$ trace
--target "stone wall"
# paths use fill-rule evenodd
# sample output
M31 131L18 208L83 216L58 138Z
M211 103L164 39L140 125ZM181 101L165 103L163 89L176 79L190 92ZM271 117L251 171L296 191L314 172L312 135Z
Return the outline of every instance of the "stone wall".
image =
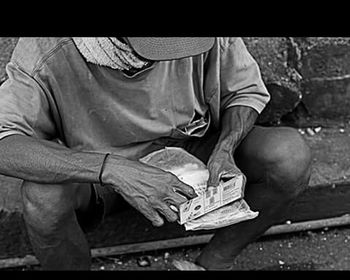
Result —
M273 98L261 117L261 122L276 123L286 121L296 126L306 126L311 123L346 121L350 114L349 108L350 96L350 38L330 37L278 37L262 38L250 37L244 39L249 49L260 65L265 82L269 88Z
M6 78L5 67L11 56L13 50L18 40L18 38L14 37L0 37L0 83L2 83Z

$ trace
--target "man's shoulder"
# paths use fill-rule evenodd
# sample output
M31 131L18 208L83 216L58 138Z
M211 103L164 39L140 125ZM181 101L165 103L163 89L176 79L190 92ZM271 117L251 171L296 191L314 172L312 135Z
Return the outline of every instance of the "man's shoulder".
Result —
M40 68L43 63L56 52L61 48L68 44L72 44L73 40L69 37L21 37L18 42L12 54L11 61L28 73L33 74L36 70Z

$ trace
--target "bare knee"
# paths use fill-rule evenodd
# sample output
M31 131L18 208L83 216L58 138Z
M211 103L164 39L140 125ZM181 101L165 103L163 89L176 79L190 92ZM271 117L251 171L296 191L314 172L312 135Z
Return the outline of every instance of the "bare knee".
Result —
M266 166L266 171L276 187L282 193L288 197L293 198L303 191L307 187L310 175L311 153L310 148L300 134L294 128L281 127L283 128L274 128L274 131L271 131L273 137L270 137L269 144L264 147L265 162Z
M74 195L76 191L76 188L68 188L71 186L57 185L38 184L30 182L24 182L21 189L24 217L26 221L39 230L41 230L50 232L53 228L58 227L61 220L64 220L65 216L73 214L74 204Z

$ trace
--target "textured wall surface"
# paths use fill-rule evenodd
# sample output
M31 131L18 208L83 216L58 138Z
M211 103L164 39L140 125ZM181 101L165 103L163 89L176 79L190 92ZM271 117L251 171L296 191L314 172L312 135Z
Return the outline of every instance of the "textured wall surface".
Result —
M300 88L304 94L303 100L311 115L316 118L319 117L333 119L349 117L350 93L350 38L324 38L301 38L295 39L302 54L300 72L304 79Z
M0 37L0 83L4 81L6 77L5 70L6 63L8 62L11 56L13 50L17 42L18 38L14 37Z
M277 90L270 90L273 97L272 101L266 109L262 117L263 121L271 121L274 123L279 121L281 117L291 112L298 114L303 113L301 117L307 117L310 121L319 120L325 120L332 121L347 120L350 115L349 107L350 97L350 38L346 37L288 37L286 38L279 37L275 38L245 38L248 47L260 65L265 82L269 86L276 84L278 85Z

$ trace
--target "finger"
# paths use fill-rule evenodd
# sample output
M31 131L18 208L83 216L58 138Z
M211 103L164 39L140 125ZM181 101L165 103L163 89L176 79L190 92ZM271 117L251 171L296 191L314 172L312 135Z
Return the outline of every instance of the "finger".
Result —
M138 210L154 225L152 226L158 227L162 226L164 223L164 221L158 213L157 211L150 207L145 205L139 205Z
M168 205L162 204L164 205L159 205L156 209L170 222L174 222L178 220L178 216L174 211L170 209Z
M172 186L175 190L177 192L181 195L183 195L188 198L191 199L191 198L195 198L197 195L193 187L181 181L176 177L175 177L171 183Z
M220 172L219 171L222 165L215 161L210 161L207 166L209 173L209 177L207 182L207 186L210 187L215 187L219 185L219 176Z
M209 176L207 184L208 187L215 187L219 185L219 175L217 171L211 171L209 175Z
M173 205L177 208L179 208L181 204L182 204L188 201L188 199L181 195L177 194L176 190L174 189L175 190L171 192L173 193L168 193L168 195L164 197L164 201L168 203L169 205Z
M171 208L174 212L178 213L179 211L177 207L173 205L168 206L170 207L170 210Z

